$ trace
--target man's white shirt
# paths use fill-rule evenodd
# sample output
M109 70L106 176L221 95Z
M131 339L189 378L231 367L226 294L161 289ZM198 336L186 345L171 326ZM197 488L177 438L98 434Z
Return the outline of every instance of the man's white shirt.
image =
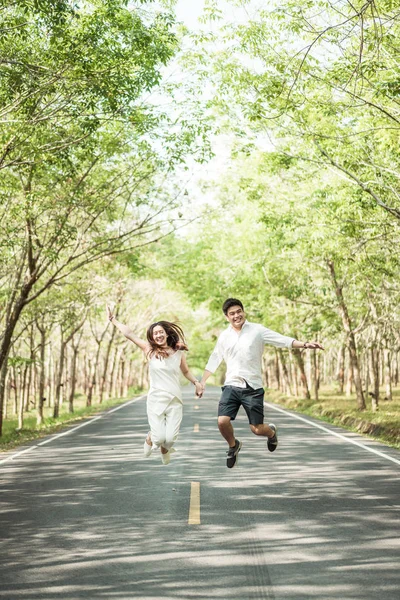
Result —
M221 333L206 366L207 371L214 373L224 359L227 366L225 384L240 387L246 387L246 382L254 389L263 388L262 373L262 355L266 344L281 348L291 348L295 338L284 336L259 324L251 323L246 320L240 331L236 331L231 325Z

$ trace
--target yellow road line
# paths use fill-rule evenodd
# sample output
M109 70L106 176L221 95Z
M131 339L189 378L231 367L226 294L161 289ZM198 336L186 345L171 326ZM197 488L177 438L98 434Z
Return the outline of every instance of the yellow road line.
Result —
M199 432L199 424L194 424L194 427L193 432L197 432L195 433Z
M200 482L191 482L191 490L189 511L189 515L188 524L191 525L196 525L200 524Z

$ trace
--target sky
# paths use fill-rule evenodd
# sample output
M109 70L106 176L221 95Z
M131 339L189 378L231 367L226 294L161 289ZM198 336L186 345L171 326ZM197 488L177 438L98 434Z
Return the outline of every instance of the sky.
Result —
M213 150L216 156L205 164L200 165L192 161L190 168L190 174L186 173L187 181L187 188L190 194L199 205L207 204L214 205L216 201L212 189L205 192L201 189L201 182L216 181L228 167L230 163L230 154L229 145L225 135L215 139L213 143ZM183 22L189 30L195 31L205 26L199 23L198 19L202 14L205 2L204 0L178 0L174 8L177 20Z
M218 183L222 180L232 164L231 157L231 146L233 142L233 136L225 134L214 137L212 141L212 148L215 156L206 163L198 164L192 158L187 161L188 171L181 170L180 179L183 187L187 189L189 194L188 198L202 211L208 206L215 207L219 204L217 199ZM254 11L258 11L264 4L264 0L253 0L242 7L235 6L231 3L224 0L217 0L217 5L224 15L221 21L209 21L205 23L200 23L199 18L203 13L207 0L177 0L174 9L177 21L182 23L190 30L194 32L201 30L217 32L224 23L245 23ZM172 66L167 77L172 76L172 80L179 81L180 73L179 67L175 62ZM214 0L208 0L209 5ZM184 229L181 234L185 235Z
M198 18L201 14L203 10L204 4L204 0L178 0L175 6L175 11L178 20L184 22L187 27L193 30L198 28Z
M218 183L227 171L231 163L230 155L233 136L222 135L215 138L212 145L215 156L207 164L200 165L192 161L190 165L190 174L187 178L187 188L190 194L200 206L205 204L215 206L217 202L215 197L216 185L207 186L207 191L201 190L201 182L207 182ZM253 12L257 10L266 3L262 0L253 0L247 3L245 7L236 7L231 3L221 0L217 0L218 9L222 10L224 15L222 21L214 22L210 21L205 24L199 23L198 19L202 15L206 0L177 0L174 9L178 21L182 21L186 27L192 31L203 29L217 31L223 23L243 23L247 21Z

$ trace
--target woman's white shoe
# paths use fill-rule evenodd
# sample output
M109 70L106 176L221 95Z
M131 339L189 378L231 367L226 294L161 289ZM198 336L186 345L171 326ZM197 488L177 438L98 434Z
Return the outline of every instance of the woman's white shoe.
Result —
M162 462L164 465L168 465L170 462L171 454L175 452L175 448L171 447L167 453L165 454L161 453L161 458Z
M168 465L170 462L170 452L169 450L166 454L161 453L161 458L163 465Z
M150 432L149 432L144 443L144 457L146 457L146 458L150 456L152 451L152 445L149 445L147 442L147 438L151 439L150 434Z

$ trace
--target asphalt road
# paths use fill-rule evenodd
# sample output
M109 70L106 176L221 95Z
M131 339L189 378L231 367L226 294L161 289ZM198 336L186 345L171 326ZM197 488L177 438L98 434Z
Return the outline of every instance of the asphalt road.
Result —
M267 405L268 420L278 425L279 445L276 453L268 453L265 440L251 435L243 412L236 421L236 435L243 443L238 466L231 470L226 469L225 444L216 427L217 390L208 389L205 399L195 401L192 388L185 388L185 412L176 451L169 466L162 466L159 454L142 459L142 446L147 429L144 399L129 403L71 429L20 451L0 456L0 598L10 600L98 600L206 600L214 598L226 600L275 599L306 600L400 600L400 452L337 428Z

